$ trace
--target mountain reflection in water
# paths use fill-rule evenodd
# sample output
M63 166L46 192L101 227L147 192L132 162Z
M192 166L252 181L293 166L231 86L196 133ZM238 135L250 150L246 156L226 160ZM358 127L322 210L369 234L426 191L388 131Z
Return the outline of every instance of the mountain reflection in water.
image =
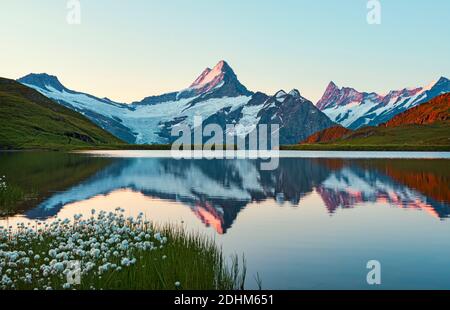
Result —
M150 197L181 203L189 207L204 224L213 227L219 234L225 234L237 219L238 215L248 204L271 200L280 205L288 205L301 208L303 198L312 193L318 193L331 216L342 208L354 208L364 203L385 203L395 207L423 210L440 219L448 218L450 213L450 200L448 160L404 159L331 159L305 158L280 158L279 168L274 171L261 171L258 160L178 160L167 158L120 158L114 160L107 166L75 186L54 194L40 203L36 208L28 210L24 215L30 219L44 219L57 215L64 206L76 202L87 200L100 195L107 195L119 190L129 190Z

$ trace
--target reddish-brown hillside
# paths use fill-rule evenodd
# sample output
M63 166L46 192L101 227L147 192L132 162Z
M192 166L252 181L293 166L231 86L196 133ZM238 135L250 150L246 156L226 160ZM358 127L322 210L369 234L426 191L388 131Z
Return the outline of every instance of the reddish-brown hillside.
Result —
M338 125L323 130L315 133L307 138L301 142L299 143L304 144L309 144L332 141L340 138L347 134L351 133L353 131Z
M428 102L415 107L408 110L396 116L382 126L389 127L396 127L404 125L425 125L430 124L441 121L445 121L449 120L450 108L450 92L439 96L433 99Z

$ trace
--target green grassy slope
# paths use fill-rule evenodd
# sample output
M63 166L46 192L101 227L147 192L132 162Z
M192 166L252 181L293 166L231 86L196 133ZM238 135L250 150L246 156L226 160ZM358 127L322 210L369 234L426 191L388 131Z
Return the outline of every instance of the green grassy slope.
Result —
M450 122L440 122L428 125L405 125L398 127L389 127L365 128L351 135L347 138L334 142L340 144L365 145L379 145L384 144L407 145L446 145L450 146Z
M0 149L38 149L65 150L84 149L115 145L122 146L123 142L91 122L82 115L54 102L32 89L12 80L0 78Z

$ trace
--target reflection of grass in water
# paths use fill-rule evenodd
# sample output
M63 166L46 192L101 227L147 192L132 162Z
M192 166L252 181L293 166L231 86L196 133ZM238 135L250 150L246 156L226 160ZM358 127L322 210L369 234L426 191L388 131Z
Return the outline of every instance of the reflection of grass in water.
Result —
M7 251L7 255L0 256L0 264L14 263L3 282L0 281L0 289L46 289L50 287L54 289L128 289L135 290L190 289L200 290L215 289L243 289L245 280L245 259L241 265L235 257L231 266L226 264L222 251L212 239L196 233L188 233L183 228L172 226L157 227L139 217L137 219L125 218L122 213L101 213L98 217L85 220L67 221L58 221L48 226L39 225L31 231L26 226L20 227L15 231L9 233L7 228L0 228L0 241L3 245L2 250ZM67 273L69 262L79 261L77 269L81 270L80 284L68 283Z
M5 177L0 177L0 215L7 215L13 213L15 208L15 205L22 200L23 200L25 195L23 190L19 187L14 185L7 184Z
M26 152L0 153L0 176L6 175L8 178L8 185L10 188L6 194L2 204L3 198L0 198L0 210L8 209L8 214L20 212L34 207L41 201L56 191L64 190L91 176L111 163L111 159L93 158L80 155L50 152ZM19 192L21 192L21 197L18 196Z
M38 191L32 189L25 192L21 187L13 185L9 185L6 189L0 189L0 216L11 215L18 213L17 206L25 201L35 199L38 195Z

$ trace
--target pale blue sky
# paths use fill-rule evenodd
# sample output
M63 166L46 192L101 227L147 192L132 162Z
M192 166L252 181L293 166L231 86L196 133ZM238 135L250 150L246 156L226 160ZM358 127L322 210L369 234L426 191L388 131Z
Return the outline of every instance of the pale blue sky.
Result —
M423 85L443 76L450 77L450 0L380 0L382 7L382 25L370 25L366 23L367 0L171 0L81 0L82 25L67 25L67 0L2 0L0 6L0 77L17 78L31 72L44 72L58 76L67 87L120 101L130 102L147 96L185 88L208 66L213 66L223 58L232 66L242 83L252 90L261 90L270 94L280 89L298 88L305 97L317 102L331 79L340 86L351 86L360 90L385 92L391 89Z

